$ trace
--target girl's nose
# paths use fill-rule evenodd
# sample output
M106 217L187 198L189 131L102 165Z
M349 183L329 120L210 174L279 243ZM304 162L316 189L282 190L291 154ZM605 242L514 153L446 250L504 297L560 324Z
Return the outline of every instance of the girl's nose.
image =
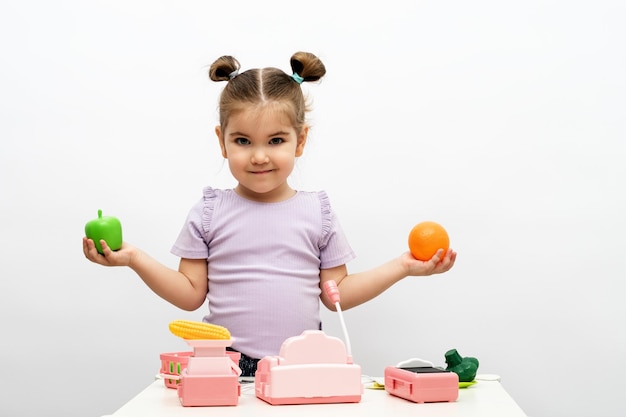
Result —
M253 153L251 160L253 164L263 164L269 162L269 158L266 152L261 148L256 148Z

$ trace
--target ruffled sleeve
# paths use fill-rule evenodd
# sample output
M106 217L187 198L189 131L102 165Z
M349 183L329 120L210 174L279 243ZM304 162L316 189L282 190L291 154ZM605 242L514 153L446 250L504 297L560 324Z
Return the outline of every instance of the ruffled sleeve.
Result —
M325 247L327 245L330 234L332 227L332 212L330 204L330 200L328 196L325 191L318 191L318 197L320 202L322 225L322 233L319 245L320 249Z
M195 259L203 259L208 258L208 236L215 204L216 194L212 188L208 187L203 189L203 196L191 209L177 239L171 249L171 253L182 258Z
M211 187L205 187L203 190L203 201L204 203L202 211L202 227L205 234L208 234L213 216L214 209L217 196L214 189Z
M322 233L319 246L320 252L320 268L325 269L331 268L345 264L356 257L356 255L349 244L348 240L331 206L329 196L323 191L319 191L318 195L321 207L322 223Z

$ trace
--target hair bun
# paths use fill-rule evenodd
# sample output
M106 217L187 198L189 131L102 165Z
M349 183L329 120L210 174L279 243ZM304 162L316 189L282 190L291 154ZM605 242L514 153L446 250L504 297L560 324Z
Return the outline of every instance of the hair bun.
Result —
M228 81L234 76L232 75L237 73L240 68L240 64L234 57L230 56L220 56L211 66L209 70L209 78L213 81Z
M325 67L321 60L314 54L307 52L297 52L292 55L290 62L292 71L302 77L304 81L310 82L317 81L323 77L326 73Z

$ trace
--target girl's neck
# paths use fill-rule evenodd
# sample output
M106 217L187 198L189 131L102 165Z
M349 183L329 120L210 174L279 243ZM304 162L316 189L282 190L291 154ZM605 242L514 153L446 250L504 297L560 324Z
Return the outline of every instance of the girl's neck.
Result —
M286 183L281 187L265 193L257 193L239 184L233 189L239 196L252 201L264 203L274 203L284 201L289 199L295 195L297 192Z

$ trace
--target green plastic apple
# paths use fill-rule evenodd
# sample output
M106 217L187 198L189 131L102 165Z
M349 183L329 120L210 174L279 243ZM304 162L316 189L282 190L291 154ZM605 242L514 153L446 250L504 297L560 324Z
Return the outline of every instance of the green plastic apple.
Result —
M122 246L122 231L121 222L116 217L110 216L102 216L102 210L98 210L98 218L87 222L85 226L85 233L86 237L94 241L97 251L102 254L103 252L100 241L104 240L111 250L115 251L120 249Z

